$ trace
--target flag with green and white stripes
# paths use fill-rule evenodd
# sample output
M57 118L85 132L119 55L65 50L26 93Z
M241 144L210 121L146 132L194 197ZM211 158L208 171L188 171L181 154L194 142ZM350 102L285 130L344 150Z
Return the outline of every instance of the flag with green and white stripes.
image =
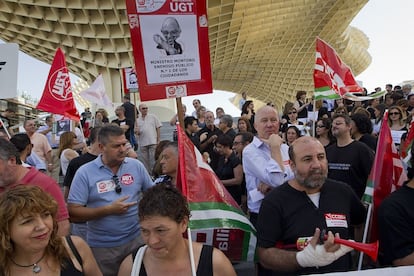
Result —
M238 205L222 184L210 167L203 159L201 154L184 132L179 125L177 125L179 156L179 163L177 171L177 186L187 198L191 212L189 226L192 238L195 241L211 245L219 249L232 261L252 261L255 259L256 237L256 231L254 227Z

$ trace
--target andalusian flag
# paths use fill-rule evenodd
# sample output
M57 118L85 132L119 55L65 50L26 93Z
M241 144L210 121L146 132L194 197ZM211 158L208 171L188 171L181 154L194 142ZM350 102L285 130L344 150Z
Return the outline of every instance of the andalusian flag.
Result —
M191 212L189 227L191 230L193 240L199 242L211 245L223 251L231 261L254 261L256 243L256 232L253 226L242 211L238 205L219 180L208 164L204 162L202 156L191 141L187 136L179 125L177 125L179 156L179 160L177 180L177 186L187 198Z
M372 211L373 209L372 218L370 241L377 241L377 224L376 211L383 200L392 192L402 186L403 182L407 180L407 177L399 154L393 142L390 129L387 122L388 120L388 112L385 112L379 135L375 158L367 183L365 193L362 199L365 203L373 204Z
M363 88L359 86L355 80L351 70L346 64L342 62L334 49L324 41L316 37L316 58L314 71L314 75L313 73L315 90L314 94L315 100L324 99L333 99L346 97L347 95L351 96L354 93L363 93Z

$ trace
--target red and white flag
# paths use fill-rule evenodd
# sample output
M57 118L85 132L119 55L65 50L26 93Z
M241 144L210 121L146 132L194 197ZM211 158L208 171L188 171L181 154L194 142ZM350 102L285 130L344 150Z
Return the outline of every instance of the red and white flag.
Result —
M60 48L58 48L55 55L42 96L36 108L50 113L64 115L64 116L73 120L79 121L80 117L74 103L72 91L69 74L66 64L64 53Z
M80 96L89 101L100 106L113 107L113 104L109 98L106 93L104 82L102 75L103 74L99 74L99 75L96 79L91 85L90 87L80 92Z
M187 136L179 125L177 125L179 154L179 160L177 180L177 187L187 198L191 212L189 226L192 238L195 241L211 245L223 251L231 261L254 261L256 242L256 232L253 226L244 214L238 205L217 177L208 164L204 162L201 154Z
M345 97L346 95L353 96L349 93L359 93L363 92L363 88L356 82L351 70L340 58L334 49L324 41L317 37L316 40L316 58L314 72L313 76L314 78L315 94L314 92L315 100L327 98L333 99L340 97Z
M378 236L377 225L377 210L383 200L391 193L402 186L407 179L406 173L405 173L402 161L391 136L391 131L388 125L388 112L385 112L379 135L375 157L367 183L366 189L362 200L373 205L370 239L372 241L376 241Z

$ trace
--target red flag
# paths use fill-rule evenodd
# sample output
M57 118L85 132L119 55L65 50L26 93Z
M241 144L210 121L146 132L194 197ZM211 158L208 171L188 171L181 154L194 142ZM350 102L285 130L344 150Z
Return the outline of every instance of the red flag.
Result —
M224 252L231 261L253 261L255 252L256 240L255 229L232 197L227 191L208 164L204 162L201 153L198 151L179 125L177 125L178 140L179 148L179 160L177 180L177 186L187 198L191 212L189 227L191 230L193 240L215 246Z
M370 240L375 242L378 238L377 221L377 210L382 201L391 193L402 186L403 182L407 180L407 177L399 154L394 143L393 142L390 129L388 125L388 111L384 115L383 121L381 125L374 162L367 182L367 186L362 200L368 203L373 203L373 211L372 216Z
M317 37L316 42L316 59L313 77L314 77L315 94L315 99L332 98L343 97L348 93L358 93L363 92L363 88L359 86L355 80L351 70L347 65L343 63L333 48L324 41Z
M74 120L79 121L80 117L74 103L69 74L66 64L65 57L61 49L58 48L55 55L42 96L37 106L38 109L55 114L59 114Z

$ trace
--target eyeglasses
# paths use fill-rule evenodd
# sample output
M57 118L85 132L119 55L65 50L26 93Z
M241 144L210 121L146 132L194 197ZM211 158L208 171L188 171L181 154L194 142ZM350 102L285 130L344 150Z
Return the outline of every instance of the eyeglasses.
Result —
M176 36L180 34L180 31L176 30L171 31L169 32L164 30L160 32L165 36L171 35L172 36Z
M115 191L118 195L119 194L122 192L122 188L120 184L119 179L117 175L114 175L112 178L112 179L115 184Z
M290 115L292 114L296 114L298 112L294 111L292 112L287 113Z
M397 112L390 112L389 115L401 115L401 113Z
M316 125L317 128L324 128L326 126L322 125Z
M147 107L143 107L140 109L146 110L149 108Z

